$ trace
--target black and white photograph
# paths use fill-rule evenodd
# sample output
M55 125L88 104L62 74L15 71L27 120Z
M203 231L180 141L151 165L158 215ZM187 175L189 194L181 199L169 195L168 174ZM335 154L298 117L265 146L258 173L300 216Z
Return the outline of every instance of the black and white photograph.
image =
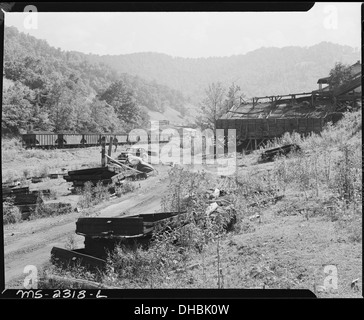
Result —
M91 289L106 297L108 290L143 289L195 289L209 289L211 294L240 288L269 293L269 289L305 290L317 298L362 298L362 123L361 2L315 2L308 9L276 10L260 10L219 10L208 3L201 3L197 10L169 9L135 6L107 11L107 5L99 2L100 10L73 9L70 2L67 10L43 10L39 3L0 3L3 35L3 52L1 156L4 290L13 289L36 298L50 288L65 298L85 298ZM142 306L133 313L168 315L171 311ZM216 307L216 313L228 313L221 305ZM176 311L188 313L187 307L181 306Z

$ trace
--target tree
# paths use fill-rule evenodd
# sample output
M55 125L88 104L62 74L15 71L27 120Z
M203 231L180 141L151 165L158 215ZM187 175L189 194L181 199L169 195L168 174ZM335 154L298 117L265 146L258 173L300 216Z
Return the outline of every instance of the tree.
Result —
M78 119L76 110L85 102L86 96L85 98L86 93L83 87L78 83L78 79L73 73L66 78L56 74L52 76L50 88L49 90L46 104L47 104L50 116L49 116L54 126L55 133L56 132L67 130L74 131L75 133Z
M351 73L350 66L344 64L340 62L337 62L334 68L330 70L329 74L330 78L329 82L330 86L334 88L334 89L349 81L351 77Z
M116 132L122 129L122 127L113 107L107 104L103 101L99 101L96 97L90 105L90 121L88 124L88 129L92 132L98 132L102 133L107 132Z
M229 110L230 110L234 107L238 107L240 103L240 97L244 97L244 95L243 94L239 94L241 90L239 86L234 83L232 83L232 84L229 88L226 99L225 98L226 109Z
M228 111L228 107L226 103L224 103L225 89L220 82L216 83L211 83L205 91L205 97L200 104L201 110L201 115L198 119L199 122L204 123L204 127L205 126L214 130L216 129L216 121L224 114Z
M18 134L21 129L26 130L28 123L31 118L32 110L32 104L34 97L34 93L30 89L19 82L16 82L13 86L9 88L4 92L2 108L2 129L4 133L9 133Z
M147 114L141 110L137 103L132 91L128 89L124 82L121 79L112 83L100 96L100 101L105 101L108 105L113 107L116 114L121 123L125 129L131 129L139 126L147 121Z
M47 111L42 108L37 104L36 103L32 110L30 120L29 118L28 122L31 126L31 128L35 131L51 131L53 127L53 126L49 118L49 115Z

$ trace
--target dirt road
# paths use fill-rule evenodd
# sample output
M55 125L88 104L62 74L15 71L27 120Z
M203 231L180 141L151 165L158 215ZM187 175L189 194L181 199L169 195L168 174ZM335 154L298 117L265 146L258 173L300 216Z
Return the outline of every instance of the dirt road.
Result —
M25 266L30 265L35 265L39 272L45 264L49 262L51 249L55 246L64 248L69 236L74 236L75 244L78 247L83 247L84 237L75 234L76 221L83 213L78 213L74 212L63 216L53 217L26 222L6 227L4 233L5 284L7 288L20 288L23 284L23 280L26 275L23 272ZM111 217L121 215L130 215L140 213L152 213L160 211L160 201L168 186L167 167L158 175L150 177L146 180L134 183L141 185L134 192L101 204L91 210L99 215L97 216Z

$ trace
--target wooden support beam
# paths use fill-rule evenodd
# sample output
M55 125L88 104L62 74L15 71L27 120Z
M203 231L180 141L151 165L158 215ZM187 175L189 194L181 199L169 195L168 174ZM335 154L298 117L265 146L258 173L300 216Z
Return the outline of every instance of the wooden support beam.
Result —
M106 139L107 138L103 137L101 139L101 148L102 146L101 155L101 166L104 167L106 166L106 157L105 159L106 153Z
M113 137L110 137L109 145L108 152L108 156L111 157L112 149L113 141ZM108 164L108 160L107 158L107 162Z
M118 165L134 171L138 173L144 173L140 171L126 165L125 165L114 159L113 159L107 155L105 155L107 159L114 163L118 164Z
M251 139L248 139L248 143L246 149L249 150L249 147L251 143Z

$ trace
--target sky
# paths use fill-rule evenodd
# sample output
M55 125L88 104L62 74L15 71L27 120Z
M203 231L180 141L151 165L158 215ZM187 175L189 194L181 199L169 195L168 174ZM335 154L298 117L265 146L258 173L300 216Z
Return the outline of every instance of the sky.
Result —
M138 52L155 52L167 54L176 57L192 58L229 56L246 53L262 47L311 46L326 41L349 46L360 49L361 45L361 3L326 3L315 3L313 8L307 12L153 12L67 13L15 13L7 12L5 16L5 26L14 26L19 30L40 39L44 39L52 46L67 51L77 51L102 55L128 54Z

